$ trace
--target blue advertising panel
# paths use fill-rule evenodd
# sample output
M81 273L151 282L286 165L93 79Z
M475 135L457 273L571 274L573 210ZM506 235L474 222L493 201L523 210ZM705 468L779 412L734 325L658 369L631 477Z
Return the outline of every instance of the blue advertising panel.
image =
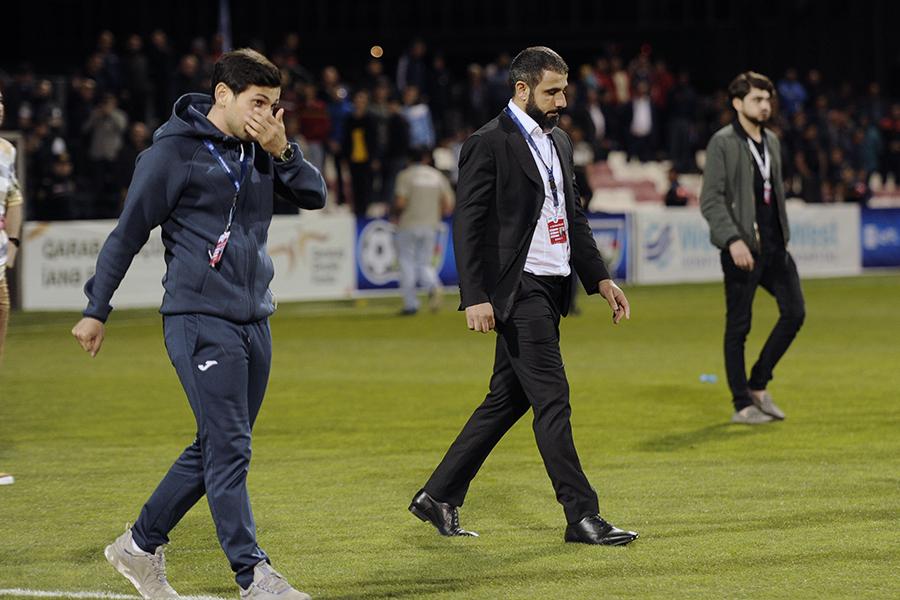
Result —
M599 250L613 278L619 280L628 280L631 274L629 267L629 240L630 216L625 214L611 213L588 213L587 218Z
M861 216L861 238L863 267L883 267L900 266L900 208L890 208L888 209L863 209Z
M385 219L357 219L356 261L358 290L370 290L397 289L399 282L399 266L395 243L395 225ZM443 285L458 285L458 277L454 259L451 229L451 218L443 221L439 229L432 260L438 271L438 275Z

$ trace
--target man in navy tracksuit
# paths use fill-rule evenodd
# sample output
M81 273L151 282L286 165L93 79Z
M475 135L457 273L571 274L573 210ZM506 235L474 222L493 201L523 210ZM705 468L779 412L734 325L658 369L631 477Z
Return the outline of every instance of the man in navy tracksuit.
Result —
M272 114L281 94L279 69L252 49L225 53L213 72L213 95L187 94L176 102L171 119L156 131L153 145L139 156L122 215L98 256L95 275L84 286L89 303L72 334L93 357L100 350L112 297L132 261L156 226L161 226L167 267L162 308L166 348L196 417L197 437L176 461L142 509L135 525L105 549L106 558L147 598L178 598L166 579L162 549L172 528L206 494L220 542L236 575L242 598L300 599L310 597L293 589L268 563L267 554L259 547L246 485L251 452L251 430L263 399L271 363L271 339L268 319L275 307L269 286L274 268L265 248L275 192L302 208L322 209L327 191L322 176L285 137L282 109Z

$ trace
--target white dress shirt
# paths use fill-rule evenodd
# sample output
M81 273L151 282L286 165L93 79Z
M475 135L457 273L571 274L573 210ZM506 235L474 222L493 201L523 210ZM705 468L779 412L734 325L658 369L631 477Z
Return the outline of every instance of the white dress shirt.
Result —
M511 100L508 105L510 109L531 136L541 156L540 158L533 147L525 140L542 180L544 188L544 199L539 220L536 226L526 260L524 270L535 275L546 276L566 276L571 273L568 223L565 205L565 183L559 158L550 135L544 132L534 120L523 111ZM558 207L554 207L554 195L550 185L546 165L552 165L554 179L557 185ZM562 219L562 229L553 228L556 239L563 235L566 241L552 244L550 222L558 222Z

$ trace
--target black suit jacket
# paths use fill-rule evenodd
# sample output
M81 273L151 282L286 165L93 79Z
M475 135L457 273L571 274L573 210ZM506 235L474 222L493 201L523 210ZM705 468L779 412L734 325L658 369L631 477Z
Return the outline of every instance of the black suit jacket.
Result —
M544 185L528 145L519 129L504 112L469 137L462 148L459 165L459 179L453 229L456 263L460 279L461 301L460 310L475 304L491 302L497 320L504 321L511 311L523 272L529 248L545 197ZM599 281L610 277L597 248L575 188L572 144L568 136L555 127L550 134L558 152L563 173L566 210L572 269L578 276L588 294L597 294ZM561 314L568 311L568 293Z

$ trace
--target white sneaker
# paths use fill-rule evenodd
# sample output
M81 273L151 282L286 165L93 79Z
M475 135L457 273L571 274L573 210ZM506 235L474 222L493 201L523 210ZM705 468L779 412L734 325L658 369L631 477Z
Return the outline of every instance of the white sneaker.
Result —
M781 420L785 420L785 413L774 403L770 394L766 390L760 391L751 391L751 398L755 406L762 412L773 417L774 419Z
M254 569L254 580L248 589L241 589L240 596L242 600L311 600L311 596L295 589L276 571L266 561L261 561Z
M15 481L14 477L11 474L0 472L0 485L12 485Z
M752 404L734 413L730 422L737 424L754 425L766 423L773 421L773 417L763 412L756 406Z
M124 533L105 549L104 554L109 563L121 574L131 582L144 599L151 600L180 598L177 592L168 584L165 571L165 560L162 546L158 546L154 554L136 550L133 543L132 531L129 526Z

